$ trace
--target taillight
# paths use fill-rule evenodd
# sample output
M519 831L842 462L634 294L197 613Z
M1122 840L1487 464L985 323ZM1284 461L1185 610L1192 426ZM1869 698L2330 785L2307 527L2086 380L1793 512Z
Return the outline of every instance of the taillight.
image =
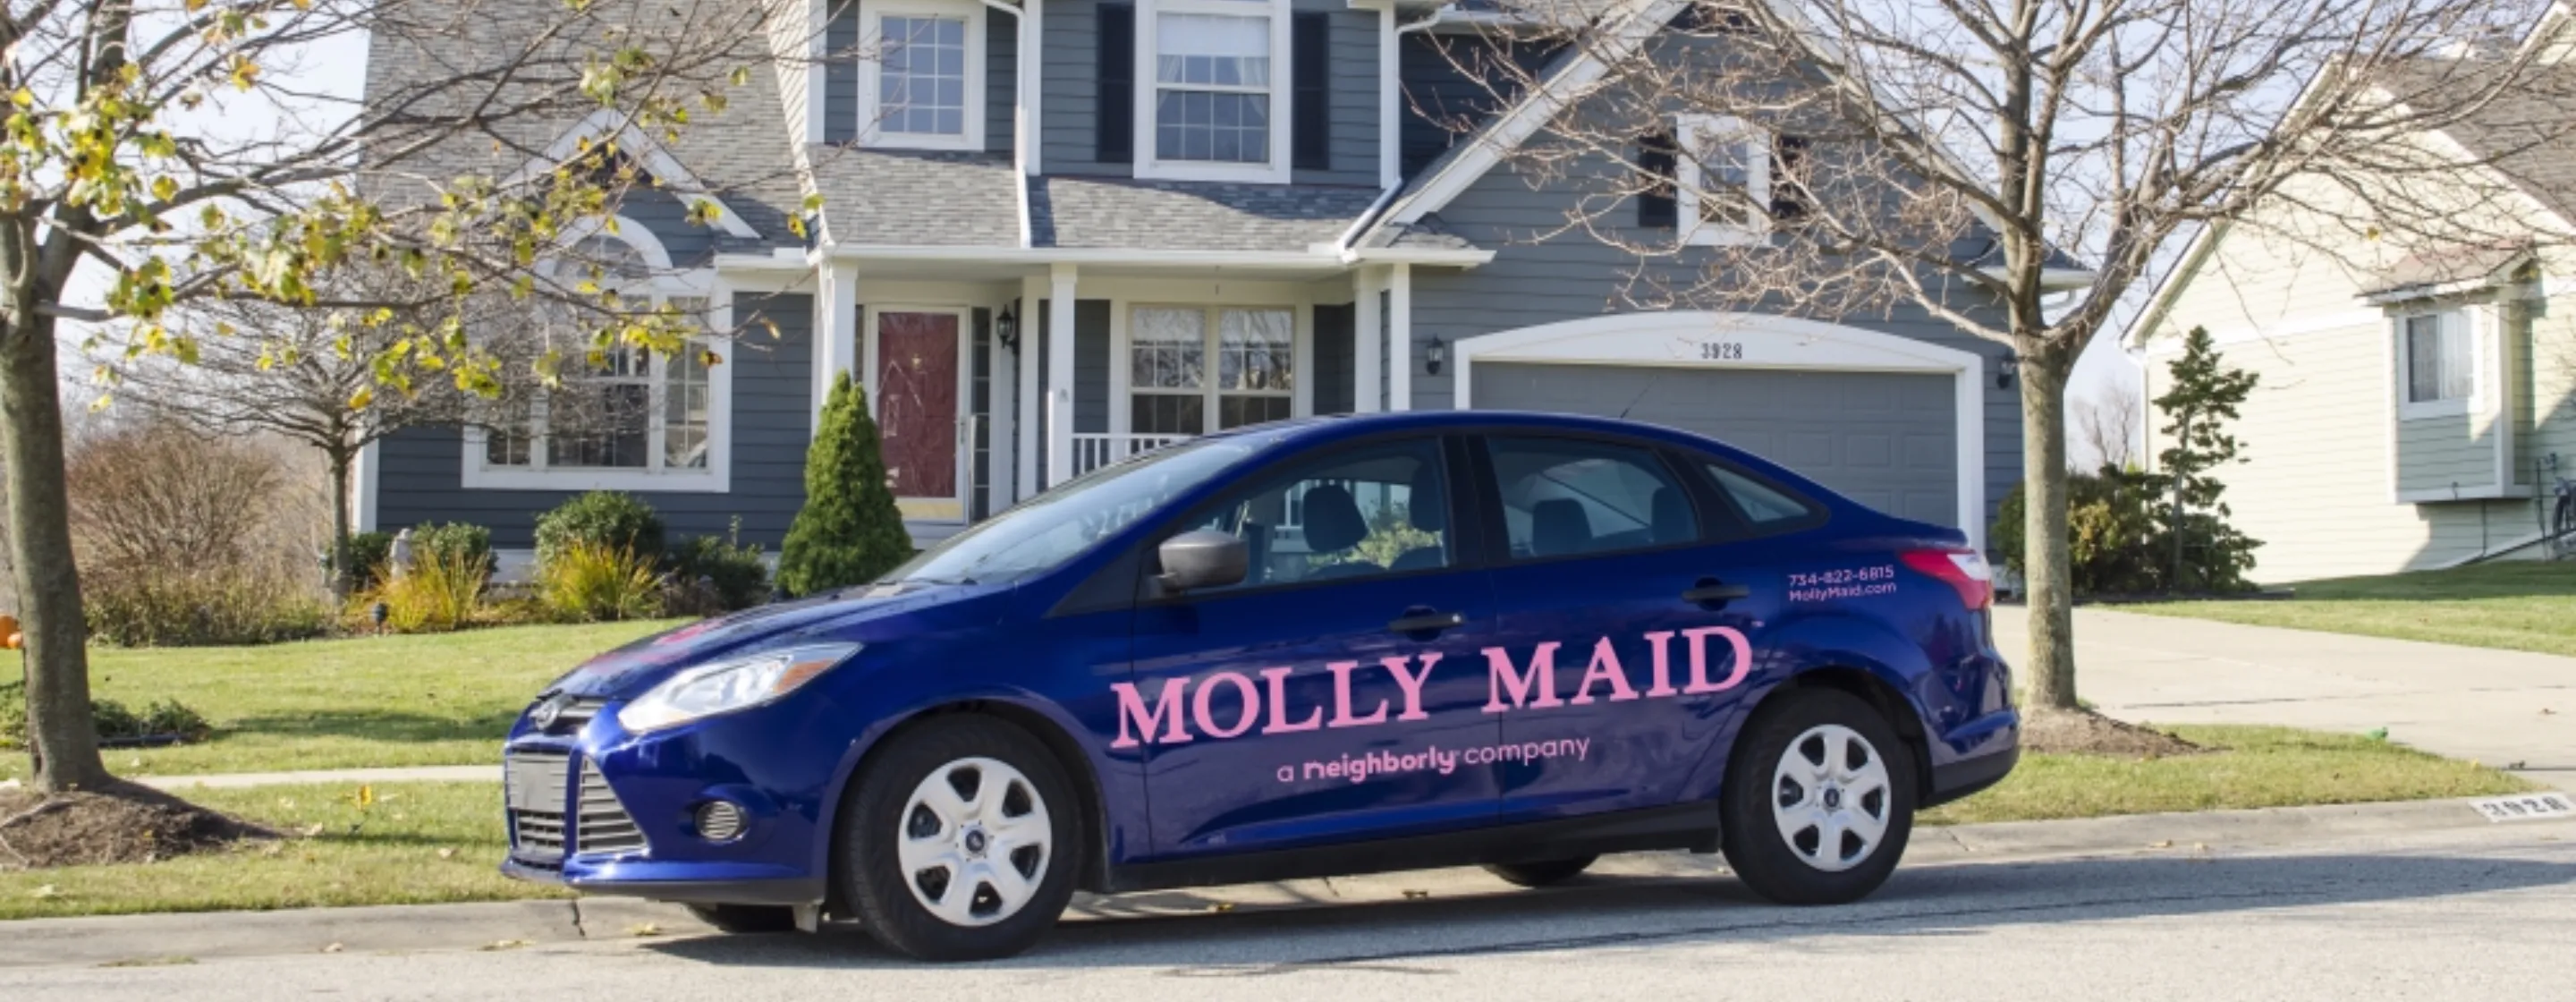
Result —
M1967 609L1976 610L1988 608L1994 598L1991 569L1981 554L1968 550L1928 549L1905 551L1899 554L1901 561L1913 570L1944 581L1956 590Z

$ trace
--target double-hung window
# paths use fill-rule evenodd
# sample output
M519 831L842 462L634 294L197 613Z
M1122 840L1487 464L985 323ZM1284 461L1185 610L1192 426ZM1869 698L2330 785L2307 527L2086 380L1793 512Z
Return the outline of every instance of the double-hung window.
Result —
M860 133L864 145L890 148L976 150L984 149L986 18L983 6L971 0L886 0L862 5L863 35L870 59L861 70Z
M1770 229L1772 135L1731 116L1684 115L1677 123L1675 179L1678 221L1688 243L1706 245L1754 244L1767 239Z
M1289 418L1294 410L1295 312L1287 308L1243 307L1141 306L1134 309L1129 327L1130 432L1141 434L1194 435Z
M2478 389L2474 327L2468 310L2454 309L2404 316L2399 322L2402 417L2426 417L2466 413Z
M1287 181L1289 176L1289 8L1286 0L1150 0L1140 24L1139 76L1137 119L1148 126L1137 130L1138 176L1173 179Z
M594 354L571 354L559 386L525 402L517 412L467 433L464 487L496 489L627 489L673 491L721 491L726 489L721 422L726 341L709 336L667 353L622 344ZM670 309L686 317L709 318L713 303L686 281L669 275L656 256L615 235L599 234L575 243L556 268L579 268L585 273L566 284L595 283L616 296L624 310Z

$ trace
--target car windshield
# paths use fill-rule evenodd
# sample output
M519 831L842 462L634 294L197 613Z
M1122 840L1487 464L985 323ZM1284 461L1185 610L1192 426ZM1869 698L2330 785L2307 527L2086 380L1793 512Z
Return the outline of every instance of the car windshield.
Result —
M1266 446L1271 436L1233 436L1192 441L1121 464L1096 470L1044 492L933 547L887 575L882 581L969 584L1010 581L1054 568Z

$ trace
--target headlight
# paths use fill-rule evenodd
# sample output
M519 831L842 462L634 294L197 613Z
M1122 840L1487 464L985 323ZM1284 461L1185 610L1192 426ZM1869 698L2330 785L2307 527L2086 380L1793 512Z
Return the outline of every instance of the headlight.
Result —
M790 693L861 650L863 645L852 643L802 645L762 652L688 670L662 683L618 711L618 722L630 733L642 733L772 702Z

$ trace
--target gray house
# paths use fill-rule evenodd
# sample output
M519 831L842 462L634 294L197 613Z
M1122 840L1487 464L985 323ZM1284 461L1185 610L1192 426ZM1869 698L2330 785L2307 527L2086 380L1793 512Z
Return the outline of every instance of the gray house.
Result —
M723 365L658 358L589 377L651 402L626 429L550 438L545 427L415 431L385 441L366 458L358 520L368 528L453 519L490 525L507 559L530 546L533 516L586 489L630 490L664 511L675 534L726 532L775 547L802 501L802 463L826 387L843 371L863 379L883 433L893 484L917 539L936 539L1072 476L1182 438L1279 418L1431 408L1532 409L1634 417L1717 435L1890 512L1965 528L1976 539L2019 472L2018 406L1998 349L1924 316L1821 322L1758 314L1621 311L1616 293L1635 263L1628 251L1574 236L1538 241L1582 195L1579 179L1539 183L1503 155L1561 111L1554 94L1602 72L1585 54L1509 38L1509 18L1489 8L1402 0L785 0L776 7L778 45L804 47L727 113L666 148L631 132L621 140L662 186L628 201L616 232L586 236L639 258L657 297L703 302L719 330L761 319L776 329L717 345ZM1756 226L1712 222L1669 199L1637 198L1637 237L1693 244L1767 240ZM1443 51L1481 44L1539 71L1536 91L1499 102ZM1641 40L1681 9L1676 0L1623 0L1600 14ZM808 240L790 236L786 221L812 193L822 200ZM716 228L684 221L694 200L718 202ZM567 129L562 149L614 127L596 120ZM376 53L371 73L400 73L401 53ZM1747 196L1767 202L1766 171L1749 171Z

